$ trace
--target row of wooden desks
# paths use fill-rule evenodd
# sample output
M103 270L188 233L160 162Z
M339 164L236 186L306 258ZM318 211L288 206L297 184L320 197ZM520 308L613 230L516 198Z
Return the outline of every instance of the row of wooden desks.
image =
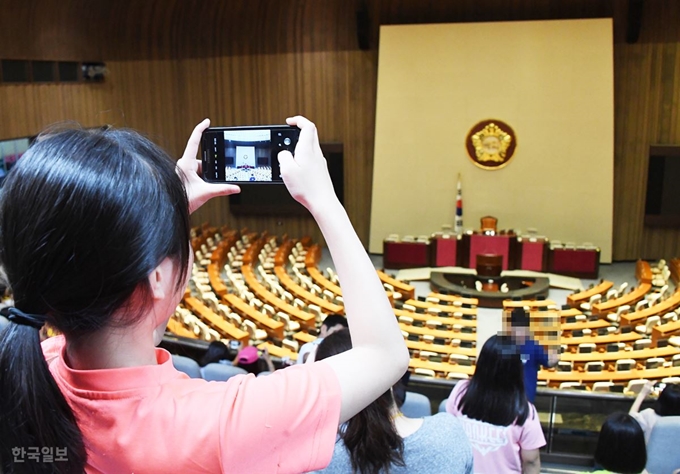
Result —
M298 353L292 351L286 348L280 347L268 342L265 342L258 345L257 348L261 350L267 349L270 355L283 359L287 358L293 361L296 361L298 357Z
M304 312L290 304L282 300L268 290L257 278L252 268L249 264L243 264L241 270L245 281L248 286L260 299L292 317L300 323L302 327L308 330L316 330L316 320L314 315Z
M416 321L422 322L424 325L429 321L436 321L448 326L455 324L465 327L477 328L477 321L468 319L449 317L436 316L428 314L415 313L401 309L394 308L394 312L397 317L403 316L412 318Z
M601 336L591 335L593 336L573 337L561 337L561 345L576 345L584 343L592 343L598 345L604 345L612 343L617 343L621 342L626 343L631 343L644 337L636 332L631 332L627 333L624 333Z
M300 299L308 303L314 304L320 307L324 312L332 314L344 314L344 307L330 302L308 291L299 285L289 276L284 267L280 266L275 266L274 270L276 276L283 286Z
M399 280L394 279L384 272L378 270L377 272L380 279L383 283L386 283L394 287L395 291L397 291L401 293L404 299L415 299L415 288Z
M249 319L261 326L266 331L269 336L280 340L284 339L284 334L285 324L270 317L262 313L250 305L234 294L228 294L222 297L222 298L225 303L240 315Z
M665 300L661 302L643 310L625 314L622 314L620 320L621 325L629 325L631 326L640 323L644 324L644 322L648 317L657 315L662 316L666 313L671 311L680 306L680 291L676 291L675 293Z
M477 333L469 333L449 331L431 329L424 327L420 327L408 325L401 323L399 323L401 330L411 334L422 336L423 335L427 335L442 339L458 339L462 341L477 342Z
M656 344L658 340L667 338L669 336L680 332L680 320L656 326L652 328L652 338L653 344Z
M650 291L652 287L650 283L640 283L634 290L617 298L593 305L592 310L592 314L605 314L613 312L616 312L617 308L627 305L632 306L645 297L646 294Z
M404 302L405 304L413 306L414 308L421 309L425 311L429 309L435 309L442 313L446 313L451 314L456 313L460 313L464 315L474 315L476 319L477 312L477 308L462 307L450 305L434 304L436 303L425 302L415 299L409 299Z
M168 322L167 330L173 334L179 336L194 339L199 339L192 331L187 328L180 322L176 320L171 317Z
M196 298L189 296L185 296L184 301L188 308L196 315L200 318L210 327L218 332L221 336L226 338L240 341L244 345L249 345L249 334L225 320L220 316L216 314L209 308Z
M576 362L594 362L598 361L607 362L613 362L620 359L633 359L637 361L645 360L656 357L666 358L680 353L680 349L672 346L668 346L660 348L652 348L640 350L611 352L572 353L562 353L560 359L561 361Z
M477 357L477 349L473 348L454 347L449 345L433 344L418 341L404 340L408 349L422 351L428 351L443 354L451 354L464 355L470 357Z
M582 303L589 301L590 298L598 294L604 294L613 287L613 282L604 280L600 283L592 288L567 296L567 302L570 306L574 307L578 307Z
M409 366L411 368L429 369L441 373L457 373L464 374L468 376L472 376L476 367L443 362L439 362L417 359L410 359Z
M564 372L552 371L544 369L539 371L538 376L539 380L546 381L550 383L572 382L591 383L602 381L621 382L626 382L630 380L639 379L656 380L668 377L680 376L680 366L675 367L648 369L636 369L625 371L609 371L605 370L600 372L582 372L578 371Z

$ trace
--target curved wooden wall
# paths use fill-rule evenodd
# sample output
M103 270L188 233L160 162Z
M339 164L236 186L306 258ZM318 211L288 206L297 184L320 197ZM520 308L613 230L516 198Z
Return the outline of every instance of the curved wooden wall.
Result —
M491 21L614 16L615 22L615 76L616 106L614 259L656 258L680 254L680 231L647 229L642 226L648 145L656 143L680 143L678 108L680 96L680 33L676 21L680 16L680 4L672 0L646 1L639 43L630 46L624 42L627 2L618 0L574 0L566 3L549 0L392 0L292 0L284 2L271 0L124 0L103 3L84 0L0 0L0 59L105 60L110 73L105 84L0 85L0 139L33 134L52 122L71 119L90 126L108 123L143 130L178 157L193 125L207 115L217 124L281 123L289 113L304 113L316 121L323 142L344 142L346 206L362 240L367 243L371 193L379 24L466 21ZM195 222L228 223L232 228L247 227L293 236L310 235L319 242L322 237L309 217L232 218L226 199L209 203L197 213ZM362 52L357 45L356 8L365 9L370 20L368 35L370 49ZM416 134L418 125L405 123Z

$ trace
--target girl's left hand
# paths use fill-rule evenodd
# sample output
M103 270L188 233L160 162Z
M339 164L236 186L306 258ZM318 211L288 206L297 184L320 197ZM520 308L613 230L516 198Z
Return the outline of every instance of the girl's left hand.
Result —
M236 185L213 183L205 182L201 177L201 160L196 159L203 131L210 126L210 120L206 119L195 127L187 143L183 156L178 160L177 165L181 171L180 175L185 187L188 198L189 206L189 212L192 213L210 199L214 197L235 194L240 192L240 188Z

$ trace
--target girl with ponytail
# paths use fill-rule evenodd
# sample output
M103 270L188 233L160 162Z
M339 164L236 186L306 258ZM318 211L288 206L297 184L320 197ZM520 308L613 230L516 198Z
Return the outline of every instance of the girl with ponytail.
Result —
M284 369L262 379L246 374L221 383L189 378L174 368L169 352L155 347L161 340L168 321L183 295L193 258L189 244L190 214L210 198L240 191L235 185L205 183L199 176L198 145L209 120L194 128L183 157L175 163L160 148L131 130L62 130L43 134L25 154L5 180L0 195L0 261L15 299L8 326L0 335L0 472L14 473L304 472L324 467L330 460L338 424L352 417L393 384L408 366L408 353L381 284L333 189L313 122L298 116L287 122L302 129L295 154L279 152L280 170L287 188L314 216L332 253L343 288L348 320L363 330L349 354L320 363ZM62 334L40 343L39 332L46 322ZM364 365L365 375L355 376L353 368L368 354L373 362ZM24 454L39 450L39 460Z
M318 472L329 474L346 474L421 473L472 473L472 450L464 432L458 421L446 413L420 419L407 418L398 409L396 398L403 404L406 390L401 379L392 389L385 392L378 399L356 415L340 428L332 461L326 469ZM325 338L320 344L314 360L319 361L353 349L349 330L341 330Z

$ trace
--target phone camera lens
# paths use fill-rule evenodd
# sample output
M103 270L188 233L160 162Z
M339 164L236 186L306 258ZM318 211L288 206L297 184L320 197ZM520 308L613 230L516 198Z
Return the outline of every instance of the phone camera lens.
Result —
M286 146L288 146L292 143L291 142L290 138L286 137L283 141Z

